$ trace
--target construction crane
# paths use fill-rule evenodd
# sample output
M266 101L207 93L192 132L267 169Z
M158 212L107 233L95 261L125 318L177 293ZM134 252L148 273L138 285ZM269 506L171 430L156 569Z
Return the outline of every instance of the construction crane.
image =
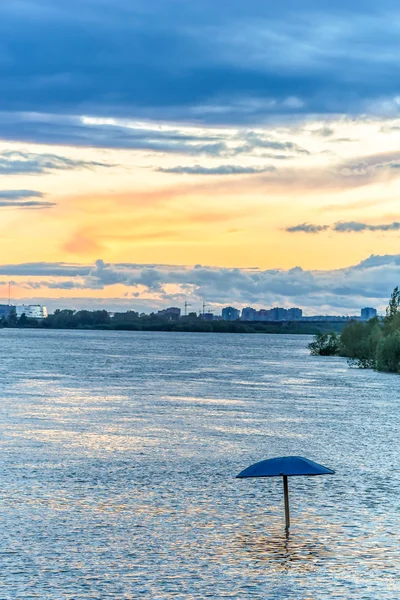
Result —
M205 318L205 314L213 314L214 310L209 307L211 306L207 305L203 300L202 311L201 315L203 319Z

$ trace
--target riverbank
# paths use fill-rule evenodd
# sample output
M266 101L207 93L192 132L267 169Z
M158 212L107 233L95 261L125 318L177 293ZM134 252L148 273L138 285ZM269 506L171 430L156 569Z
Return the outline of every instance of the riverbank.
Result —
M6 327L24 329L90 330L133 331L185 332L192 333L200 332L207 333L269 334L314 335L321 333L328 333L332 332L339 333L343 330L345 324L340 322L298 322L294 321L276 322L228 322L224 321L206 322L201 320L191 321L156 321L124 323L125 322L104 323L67 322L63 323L52 322L47 319L41 322L28 319L22 323L17 323L2 326Z
M386 316L382 319L377 317L367 322L351 322L345 325L340 337L333 334L328 335L321 332L317 333L314 340L309 346L311 355L330 356L342 356L348 358L351 365L361 368L373 369L379 371L400 374L400 291L397 286L392 293L386 312Z

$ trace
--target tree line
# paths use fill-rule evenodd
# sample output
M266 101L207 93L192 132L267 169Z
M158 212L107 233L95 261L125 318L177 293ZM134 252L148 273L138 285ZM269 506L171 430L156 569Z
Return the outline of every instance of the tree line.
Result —
M396 286L390 298L385 317L381 320L378 316L367 322L352 321L345 326L340 336L335 333L318 333L309 348L312 355L330 356L334 355L347 357L351 365L363 368L369 368L384 372L400 373L400 290Z
M118 330L135 331L157 331L235 333L244 333L255 334L259 333L294 334L314 334L319 331L329 331L333 324L325 323L283 322L259 322L223 321L219 320L207 321L195 313L191 313L178 319L173 319L153 313L146 315L135 311L119 312L112 314L105 310L96 310L92 311L84 310L75 311L70 309L57 310L46 318L39 321L31 318L27 318L24 314L18 318L14 312L7 318L3 317L0 321L0 327L58 329ZM340 322L333 325L341 330L343 326Z

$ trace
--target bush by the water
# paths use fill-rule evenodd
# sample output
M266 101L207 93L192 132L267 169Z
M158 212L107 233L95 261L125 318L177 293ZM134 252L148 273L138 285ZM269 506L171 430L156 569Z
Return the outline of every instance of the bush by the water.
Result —
M367 322L352 321L346 325L340 337L334 334L326 335L318 334L309 346L311 354L324 356L337 355L349 358L350 364L362 368L371 368L387 372L400 373L400 291L397 286L391 296L386 312L386 316L382 320L377 317Z
M310 353L313 355L330 356L335 355L339 353L340 338L334 333L320 333L316 334L313 342L309 344Z

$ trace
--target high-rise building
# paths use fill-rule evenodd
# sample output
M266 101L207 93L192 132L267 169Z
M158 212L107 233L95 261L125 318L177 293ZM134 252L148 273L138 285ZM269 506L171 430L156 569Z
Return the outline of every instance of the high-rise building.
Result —
M257 319L257 310L251 307L247 307L242 309L241 319L247 321L253 321Z
M181 309L176 307L171 307L166 309L158 311L157 315L163 317L167 318L169 320L177 320L180 318L181 314Z
M277 307L275 307L269 311L271 316L269 320L276 321L283 321L287 319L287 310L283 308Z
M240 313L241 312L237 309L232 307L227 307L223 309L222 310L222 316L223 320L228 321L234 321L238 319L239 319Z
M262 321L266 321L270 320L270 311L266 309L259 309L261 310L257 311L257 320Z
M47 307L40 305L16 305L15 310L17 317L21 317L24 313L27 318L38 319L38 320L47 318L48 314Z
M287 312L287 319L290 320L301 320L302 318L302 309L298 308L289 308Z
M287 309L281 307L277 307L270 309L264 309L256 310L250 307L247 307L242 310L242 320L251 321L290 321L301 320L303 317L302 309L294 307L287 310Z
M214 319L214 314L210 312L206 312L201 315L201 316L204 321L213 321Z
M369 307L364 307L366 308L361 309L361 320L365 321L369 321L371 319L375 318L377 315L377 310L373 308Z

